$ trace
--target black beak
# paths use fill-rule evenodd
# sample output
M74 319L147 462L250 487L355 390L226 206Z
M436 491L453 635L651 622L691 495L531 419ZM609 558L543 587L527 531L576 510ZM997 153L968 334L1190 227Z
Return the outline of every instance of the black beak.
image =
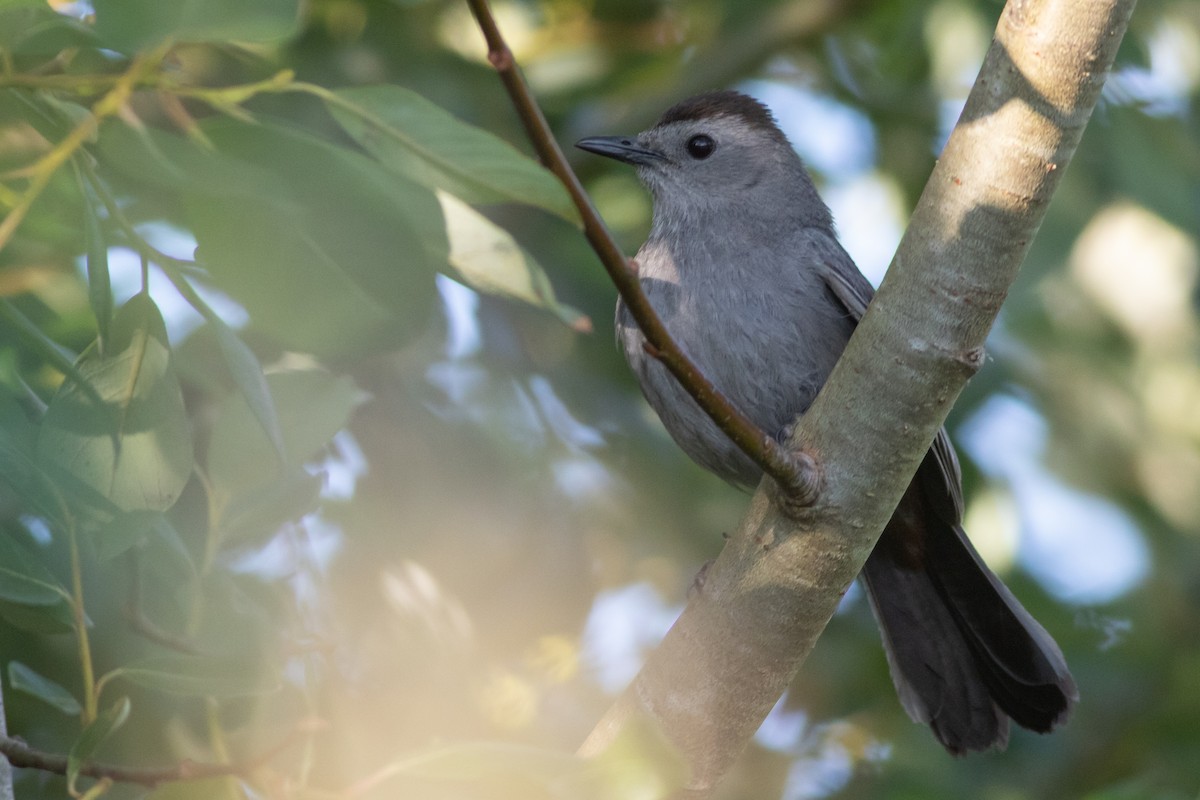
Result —
M639 146L632 137L612 136L610 137L588 137L577 142L575 146L583 150L637 166L642 165L647 165L665 160L665 156L661 153Z

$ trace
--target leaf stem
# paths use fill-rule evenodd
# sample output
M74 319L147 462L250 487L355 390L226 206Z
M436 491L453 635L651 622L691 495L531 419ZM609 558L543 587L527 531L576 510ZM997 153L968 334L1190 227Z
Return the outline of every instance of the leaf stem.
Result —
M82 722L85 727L95 721L98 711L98 694L88 631L82 580L82 568L76 531L73 524L68 527L68 533L72 580L72 612L82 673L84 699L82 715Z

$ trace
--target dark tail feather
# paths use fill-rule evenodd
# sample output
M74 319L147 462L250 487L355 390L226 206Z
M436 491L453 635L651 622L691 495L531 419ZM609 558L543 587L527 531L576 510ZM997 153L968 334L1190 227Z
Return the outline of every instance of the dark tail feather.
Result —
M892 676L904 708L914 720L929 724L938 740L954 755L1007 745L1009 718L1028 729L1046 733L1065 721L1078 695L1059 647L982 561L959 526L944 520L930 510L914 483L863 570L863 580L882 632Z

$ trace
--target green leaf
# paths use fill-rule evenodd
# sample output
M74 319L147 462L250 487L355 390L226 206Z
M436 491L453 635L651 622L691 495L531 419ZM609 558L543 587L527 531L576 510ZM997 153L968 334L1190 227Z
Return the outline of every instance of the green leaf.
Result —
M126 512L120 512L94 532L93 541L97 558L102 561L110 560L152 536L170 538L174 533L172 524L162 512L150 510L135 510Z
M171 363L165 327L159 311L149 296L141 293L124 305L114 318L109 353L103 356L93 347L81 356L79 369L101 397L99 404L71 383L64 383L52 400L42 422L37 447L38 460L53 476L56 469L79 480L122 510L165 510L174 504L191 474L193 461L190 431L180 386Z
M99 401L97 390L92 386L85 376L72 361L67 351L47 336L31 321L6 299L0 297L0 319L4 319L21 334L34 354L46 360L56 369L63 373L74 386L94 401Z
M153 128L133 129L118 120L107 120L101 127L96 145L98 154L106 167L141 186L169 192L187 191L215 196L260 197L266 201L275 187L275 176L261 166L227 155L221 151L203 147L193 140Z
M84 202L84 224L89 302L97 323L99 350L103 353L107 344L114 306L108 262L108 249L96 208L89 203Z
M293 462L299 464L313 457L348 423L351 413L365 398L364 393L347 377L334 375L323 370L298 370L268 374L266 379L277 408L284 441ZM215 490L228 498L257 491L275 480L280 474L273 448L243 396L235 393L220 404L215 417L208 452L208 474Z
M36 464L35 458L38 427L30 421L22 408L8 392L0 392L0 482L8 483L15 495L22 498L29 511L41 515L53 524L66 525L66 511L63 494Z
M142 687L175 695L193 697L232 697L270 693L279 687L279 678L271 666L262 662L198 656L164 655L120 667L111 673L113 677L120 677Z
M290 470L281 478L253 492L245 492L232 499L225 512L223 523L223 536L225 541L238 541L261 542L273 535L284 522L296 520L317 509L320 492L324 484L323 474L312 475L302 468L297 467Z
M17 661L11 661L8 666L9 681L13 689L28 694L41 700L68 715L78 715L82 709L75 697L66 689L59 684L41 675L29 667Z
M93 755L108 737L123 725L129 716L131 705L129 697L123 697L112 706L99 713L97 717L82 733L69 752L67 774L69 790L74 794L74 786L81 768L92 759Z
M0 49L15 54L54 54L68 48L85 46L93 42L95 37L90 28L78 20L66 15L57 13L43 0L5 0L0 6Z
M65 599L61 602L47 606L32 606L0 601L0 616L9 624L22 630L34 633L52 635L70 633L75 630L74 618L70 607Z
M280 465L287 463L286 448L275 405L261 365L253 352L222 319L213 314L207 317L221 353L229 370L231 378L261 426L272 446Z
M131 54L169 39L187 42L272 42L288 37L297 29L299 13L297 0L142 0L94 0L92 5L96 13L95 30L108 48Z
M326 244L296 220L295 216L260 202L231 197L217 202L208 197L188 199L187 210L205 265L210 269L218 286L232 295L248 310L255 325L290 349L329 357L370 347L384 336L394 320L386 305L389 297L371 294L355 284Z
M331 113L354 139L396 173L433 189L443 189L471 203L517 202L539 207L578 225L580 217L565 188L550 171L488 132L463 122L418 94L393 85L339 90L336 95L342 102L326 101Z
M577 329L590 330L590 320L578 311L557 301L548 277L531 255L518 245L511 235L455 196L439 191L438 198L442 206L450 247L449 262L467 284L481 291L514 298L549 309L567 324Z
M0 532L0 600L23 606L51 606L64 602L68 594L49 570L38 561L35 556L17 542L7 533Z
M331 357L400 344L423 330L430 309L436 306L434 274L444 266L448 247L438 201L428 189L385 172L376 162L360 153L281 126L219 119L204 123L201 130L215 148L209 150L183 137L152 130L138 135L119 123L102 127L99 148L106 166L134 181L174 193L180 199L212 281L246 308L256 328L289 349Z

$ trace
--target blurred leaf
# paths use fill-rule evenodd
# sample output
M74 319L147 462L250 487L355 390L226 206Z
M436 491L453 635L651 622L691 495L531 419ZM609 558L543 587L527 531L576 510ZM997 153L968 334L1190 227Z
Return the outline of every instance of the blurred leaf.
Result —
M38 634L55 635L69 633L75 630L74 618L69 603L63 599L56 604L45 606L33 606L0 601L0 617L16 628Z
M19 605L32 606L50 606L63 602L67 594L52 573L39 562L35 556L6 533L0 533L0 599Z
M238 258L231 246L223 246L224 259L213 267L214 276L231 286L244 286L244 271L262 272L278 262L278 281L259 280L273 292L249 310L253 314L261 305L287 309L289 326L313 326L315 315L328 316L332 324L315 352L338 352L358 345L339 331L364 325L376 308L396 344L421 331L434 296L434 273L444 265L448 248L438 201L428 189L381 171L376 163L356 152L283 127L263 124L252 126L224 121L206 126L205 133L223 153L272 171L271 183L260 186L256 203L265 200L277 207L284 198L286 210L274 227L241 225L242 247L250 246L249 238L262 237L278 247L280 239L296 239L290 256L267 261ZM287 283L312 294L306 305L289 305L276 295ZM227 235L238 231L240 219L228 214L220 220ZM205 260L209 259L211 241L205 241L203 224L196 230ZM345 289L332 283L335 278L339 283L348 278L354 285ZM305 267L315 272L311 279L301 269ZM212 213L204 213L204 221L212 221Z
M1144 206L1184 230L1195 231L1200 198L1200 148L1194 131L1187 131L1171 119L1151 116L1131 107L1106 108L1105 125L1093 127L1092 136L1106 140L1106 153L1099 165L1108 179L1118 183L1122 195ZM1120 153L1120 158L1111 158L1111 153ZM1163 158L1166 153L1172 154L1174 158Z
M9 681L14 690L20 691L40 699L68 715L78 715L82 709L75 697L61 685L45 677L18 661L11 661L8 666Z
M467 284L480 291L514 298L548 309L570 326L590 331L590 321L578 311L557 301L548 277L531 255L518 245L509 233L453 195L439 191L438 198L441 203L450 245L449 262Z
M100 145L104 160L140 185L149 184L176 194L183 204L199 246L199 255L218 288L229 293L249 311L254 324L290 349L322 355L344 355L360 349L400 344L423 329L434 300L434 272L444 265L448 247L437 201L429 190L383 172L371 158L281 126L216 120L201 128L216 150L208 150L185 138L149 129L141 136L122 126L103 127Z
M254 661L225 659L197 656L165 655L129 664L114 670L111 674L129 681L139 686L175 695L194 697L231 697L269 693L278 689L280 680L275 665L259 660Z
M287 463L287 455L276 409L260 362L254 353L228 325L206 305L200 310L207 320L206 330L215 342L235 386L245 399L271 443L281 466ZM196 343L200 341L194 334L188 342Z
M95 36L89 27L73 17L57 13L43 0L4 0L0 5L0 48L14 54L52 54L67 48L84 46L94 41Z
M269 171L258 165L240 160L215 149L203 147L193 140L153 128L135 129L118 120L108 120L101 126L97 143L97 152L103 163L139 186L171 192L187 191L218 196L237 196L270 198L274 179Z
M98 714L96 719L84 730L69 752L67 773L68 785L74 795L74 785L82 766L92 759L93 755L108 737L123 725L129 716L131 705L129 697L122 697L114 705Z
M587 761L568 753L535 747L496 742L467 742L453 745L432 747L397 760L383 769L376 779L399 775L415 776L473 784L470 796L481 798L494 797L555 798L583 800L591 795L585 794L562 794L558 789L565 785L576 787L580 785L579 778L587 771Z
M49 362L52 366L62 372L75 387L94 401L99 401L99 396L83 372L72 362L67 350L56 343L6 299L0 296L0 318L4 319L23 336L27 344L35 354Z
M231 777L219 777L200 780L171 782L158 787L145 796L145 800L213 800L217 798L232 798L248 795L240 789L238 779Z
M94 0L92 4L96 14L95 30L107 47L129 54L169 39L185 42L215 41L264 42L276 41L293 33L297 26L299 14L297 0L172 0L168 3L157 0Z
M30 421L21 406L6 392L0 392L0 480L8 484L16 495L20 496L28 505L29 510L61 525L65 523L64 516L65 512L62 493L35 463L36 442L38 427Z
M338 90L337 97L368 112L367 116L350 110L340 104L326 101L330 111L352 137L396 173L433 189L443 189L471 203L517 202L536 206L578 225L579 216L566 190L553 174L503 140L479 128L468 125L420 95L395 85Z
M205 265L210 269L219 287L231 293L250 313L256 327L270 334L288 349L330 356L370 347L390 328L393 319L386 305L388 296L371 295L352 282L332 253L302 225L297 226L295 216L255 201L235 197L216 202L207 197L188 201L188 211Z
M93 541L97 558L102 561L107 561L119 555L153 535L166 538L177 537L169 520L162 512L150 510L134 510L118 514L94 532Z
M103 354L107 345L114 304L109 270L107 246L96 207L84 202L84 226L89 302L97 323L99 351Z
M147 294L138 294L122 307L114 319L109 355L101 356L94 346L80 357L80 370L102 398L101 404L89 398L72 383L64 383L52 400L44 418L38 440L38 461L72 475L123 510L165 510L175 502L190 476L193 459L190 430L180 388L172 366L165 328L160 312Z
M239 541L260 542L271 536L286 522L295 520L317 509L320 493L324 483L324 474L311 475L301 467L295 467L287 472L284 476L253 492L244 492L233 498L224 514L223 534L226 541L234 542Z
M314 369L272 373L266 379L277 408L286 449L295 464L300 464L316 455L347 423L355 407L365 400L364 394L349 378ZM255 492L280 475L273 448L243 396L233 393L223 401L217 410L208 451L208 474L215 490L229 497Z

